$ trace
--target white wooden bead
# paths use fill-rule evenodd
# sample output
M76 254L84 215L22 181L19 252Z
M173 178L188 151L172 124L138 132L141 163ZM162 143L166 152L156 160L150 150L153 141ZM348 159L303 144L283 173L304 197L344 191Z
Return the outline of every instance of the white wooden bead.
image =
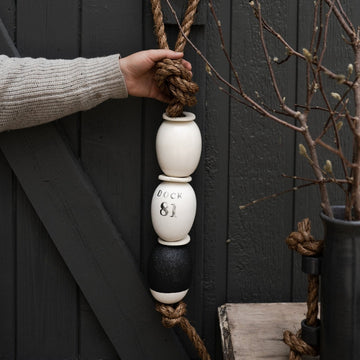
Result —
M200 130L195 122L195 114L188 112L184 112L184 116L172 118L164 114L163 117L164 120L158 129L156 140L156 152L159 165L163 172L168 176L183 177L191 175L197 167L200 159L201 154L202 142Z
M155 190L153 196L151 206L151 215L153 227L158 236L163 240L168 241L178 241L184 239L190 230L193 224L196 212L196 198L195 193L191 185L185 181L190 181L191 177L184 179L177 179L164 176L160 176L160 179L164 180Z

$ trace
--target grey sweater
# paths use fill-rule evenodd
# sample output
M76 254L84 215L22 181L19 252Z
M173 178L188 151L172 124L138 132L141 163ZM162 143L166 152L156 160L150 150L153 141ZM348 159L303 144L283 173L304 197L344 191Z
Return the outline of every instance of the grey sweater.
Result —
M124 98L128 96L125 81L119 65L119 54L109 56L89 59L79 58L72 60L49 60L42 58L35 59L31 58L10 58L4 55L0 55L0 131L22 128L42 124L65 116L75 112L87 110L111 98Z

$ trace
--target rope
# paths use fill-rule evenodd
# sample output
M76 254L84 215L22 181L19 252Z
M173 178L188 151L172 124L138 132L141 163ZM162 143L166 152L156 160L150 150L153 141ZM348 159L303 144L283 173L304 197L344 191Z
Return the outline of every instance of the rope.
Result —
M192 81L192 73L183 66L181 60L164 59L156 64L154 78L161 90L169 95L173 98L166 110L167 115L171 117L178 117L183 115L183 110L184 106L194 106L196 102L195 94L199 89L198 85ZM179 325L186 334L196 349L201 360L211 360L204 343L186 317L186 303L180 302L175 308L169 305L157 303L156 309L162 316L162 323L165 327L170 328ZM189 0L187 8L175 46L175 51L183 52L186 44L186 37L189 36L191 27L194 21L195 14L200 0ZM169 49L163 18L161 7L161 0L151 0L152 10L154 22L154 30L158 40L159 47L163 49Z
M311 234L311 224L308 218L301 221L303 222L298 223L298 231L290 234L286 240L286 242L289 248L296 251L302 255L309 256L314 256L321 253L323 246L323 241L316 241Z
M179 325L186 334L196 349L201 360L211 360L206 348L202 340L197 333L194 327L190 324L189 320L185 317L186 311L186 305L184 302L180 302L175 308L169 305L158 303L156 305L156 309L162 316L162 324L167 328L171 328L177 325Z
M181 60L164 59L156 64L155 71L155 80L160 89L169 95L173 98L166 110L167 116L174 117L182 116L184 106L193 106L197 103L195 95L199 89L198 85L192 81L192 73L182 65ZM189 0L188 4L181 27L182 31L179 32L175 47L175 51L183 52L186 44L186 40L182 33L184 33L187 38L190 33L190 30L193 23L197 7L200 0ZM163 49L169 49L163 18L161 7L161 0L151 0L152 10L154 22L154 30L158 40L159 47Z
M286 240L286 242L289 248L296 251L302 255L309 256L315 256L321 254L323 247L323 241L316 241L311 234L311 224L308 218L298 224L298 231L290 234ZM316 326L319 311L318 307L319 293L319 275L308 274L308 281L307 311L305 323L309 326ZM301 331L299 330L296 335L287 330L283 334L284 338L284 342L290 347L289 360L301 360L301 355L309 355L314 356L318 355L318 350L311 346L301 339Z
M284 342L290 347L289 360L301 360L301 356L304 355L314 356L318 355L318 353L316 349L309 345L301 339L301 333L299 330L296 335L291 333L290 331L286 330L283 335Z

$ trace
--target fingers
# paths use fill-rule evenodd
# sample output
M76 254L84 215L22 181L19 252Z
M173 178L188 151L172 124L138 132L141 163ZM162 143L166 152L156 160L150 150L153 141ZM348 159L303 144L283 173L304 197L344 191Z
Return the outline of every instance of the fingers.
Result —
M183 57L183 53L181 52L177 52L167 49L155 49L151 50L148 50L148 54L152 61L156 62L166 58L173 59L173 60L182 58Z
M192 66L191 63L183 59L182 61L182 65L188 70L190 71L192 70Z
M156 62L166 58L174 60L182 58L184 54L182 52L178 52L167 49L160 49L154 50L156 49L152 50L148 50L149 54L150 57L152 61ZM183 66L188 70L191 71L192 69L191 63L186 60L183 59L182 62Z

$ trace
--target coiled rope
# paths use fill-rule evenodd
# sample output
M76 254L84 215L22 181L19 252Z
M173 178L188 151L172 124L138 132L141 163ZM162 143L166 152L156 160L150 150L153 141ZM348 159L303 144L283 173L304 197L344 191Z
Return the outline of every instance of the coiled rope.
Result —
M323 249L323 241L316 241L311 234L311 225L310 220L307 218L298 224L298 231L290 234L286 240L286 242L289 248L296 251L302 255L309 256L315 256L320 255ZM301 360L301 355L307 355L314 356L318 355L318 349L315 348L306 343L301 337L301 330L294 334L287 330L286 330L283 335L285 343L290 347L289 360ZM317 323L318 319L319 281L319 276L310 274L308 276L308 291L307 304L306 325L314 327Z

